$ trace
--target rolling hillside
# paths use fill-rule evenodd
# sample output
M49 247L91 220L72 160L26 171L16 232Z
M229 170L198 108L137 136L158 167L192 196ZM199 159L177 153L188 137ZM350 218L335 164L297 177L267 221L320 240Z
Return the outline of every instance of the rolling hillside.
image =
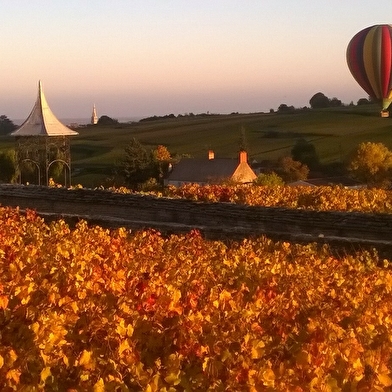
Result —
M216 157L236 157L242 127L244 127L249 148L249 159L258 161L277 158L289 154L293 146L299 138L304 138L314 144L322 163L330 163L342 161L351 150L364 141L383 142L388 148L392 148L392 118L379 118L377 107L367 106L317 110L306 110L284 113L262 113L219 115L202 115L160 119L113 126L88 126L84 128L78 128L79 136L73 138L71 142L73 172L73 183L80 183L86 186L98 186L111 172L113 165L120 160L125 146L132 137L138 138L146 147L152 148L160 144L165 145L172 154L188 154L195 157L206 156L208 149L214 149ZM9 137L1 137L0 142L1 149L13 148L13 140Z

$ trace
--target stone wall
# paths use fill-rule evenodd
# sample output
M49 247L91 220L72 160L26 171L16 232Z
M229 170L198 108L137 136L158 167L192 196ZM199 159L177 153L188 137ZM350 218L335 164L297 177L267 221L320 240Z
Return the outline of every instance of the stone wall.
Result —
M287 240L334 242L334 241L392 248L392 214L375 214L315 211L238 205L227 203L202 203L179 199L160 198L146 195L134 194L120 194L104 190L52 188L36 186L11 185L3 184L0 188L0 204L6 206L18 206L22 209L31 208L47 218L60 217L73 220L84 219L108 227L116 227L123 226L131 229L152 228L168 232L184 232L194 228L200 230L208 236L215 237L235 236L242 237L264 234L270 237Z

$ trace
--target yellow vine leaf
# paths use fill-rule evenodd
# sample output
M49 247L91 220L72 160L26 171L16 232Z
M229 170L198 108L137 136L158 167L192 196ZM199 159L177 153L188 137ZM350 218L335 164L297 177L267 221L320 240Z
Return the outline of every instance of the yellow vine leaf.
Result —
M7 296L5 295L0 295L0 309L6 309L8 305L8 303L9 301Z
M48 355L45 355L44 350L46 345L45 344L41 344L39 347L41 348L40 355L45 365L48 361L49 357Z
M353 363L352 365L354 370L355 369L362 368L363 366L361 361L360 358L357 358Z
M79 365L84 367L87 369L92 368L93 366L93 364L91 362L91 351L83 350L83 351L79 359Z
M120 336L126 336L127 328L126 330L124 319L122 319L118 322L117 326L116 331Z
M64 363L68 368L69 366L69 361L67 356L65 355L62 356L62 358Z
M40 328L40 324L38 322L34 322L36 323L33 323L30 327L32 331L36 334L38 334L39 328Z
M23 297L21 301L22 305L24 305L28 304L31 298L30 295L25 296L27 297Z
M144 369L144 364L141 362L139 362L135 367L135 372L138 379L143 382L149 379L149 375L147 371L145 370Z
M171 371L177 370L180 368L181 364L181 360L179 355L177 354L170 354L168 358L168 361L166 365L168 370Z
M70 304L70 305L72 308L75 314L76 313L77 313L79 309L79 308L76 301L72 301Z
M105 392L105 387L104 382L102 378L101 378L94 384L93 388L93 392Z
M126 336L130 337L133 335L134 329L132 325L130 324L129 323L126 327L123 319L122 319L117 326L116 331L119 335L124 337Z
M178 371L170 373L165 377L165 381L169 384L173 385L177 385L181 382L181 378L180 376L181 372L179 369Z
M128 339L123 339L125 340L122 340L118 348L118 352L120 356L123 352L124 351L130 348L128 341Z
M270 387L274 387L275 381L275 375L273 370L271 369L266 369L262 374L262 378L264 385Z
M223 290L219 295L219 299L222 301L229 301L232 297L230 292L226 290Z
M392 378L386 373L382 373L377 375L379 381L382 385L383 386L387 387L392 386Z
M6 378L7 380L11 380L15 382L17 385L19 382L20 377L21 373L22 372L16 369L10 369L6 374Z
M265 343L261 340L256 340L252 342L251 357L253 359L258 359L262 357L264 353L265 349L264 351Z
M336 379L331 377L328 381L326 387L326 391L331 392L341 392L341 388L338 386L337 381Z
M50 367L46 367L41 371L40 376L41 382L45 383L46 379L50 376L51 376L51 369Z
M11 368L18 357L14 350L12 349L8 352L7 365Z
M86 291L84 290L82 291L78 291L77 296L78 294L78 298L83 300L84 299L86 298Z
M177 313L179 315L181 315L183 311L183 309L181 305L177 302L176 304L174 301L171 301L168 309L169 311Z
M80 379L82 382L90 380L89 379L89 374L87 373L83 373L80 375Z
M210 360L210 358L209 357L205 357L203 362L202 367L203 371L206 371L208 364L208 363Z
M0 369L3 367L4 363L4 359L0 354Z
M159 389L160 378L159 374L156 374L149 383L146 388L144 392L158 392L158 391L162 392L166 391L165 392L168 390L165 388Z

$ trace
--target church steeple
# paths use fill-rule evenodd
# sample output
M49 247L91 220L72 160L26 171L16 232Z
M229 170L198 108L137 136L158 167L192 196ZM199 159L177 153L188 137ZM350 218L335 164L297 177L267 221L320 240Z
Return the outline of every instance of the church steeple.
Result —
M91 119L91 124L97 124L98 120L98 118L95 105L94 103L93 108Z

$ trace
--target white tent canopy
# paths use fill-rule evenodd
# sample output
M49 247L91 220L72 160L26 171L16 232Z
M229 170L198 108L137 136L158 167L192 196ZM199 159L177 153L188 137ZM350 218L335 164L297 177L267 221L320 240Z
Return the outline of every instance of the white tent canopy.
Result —
M67 136L78 135L78 132L72 130L61 123L52 112L49 107L43 92L41 81L39 81L38 88L38 96L34 106L30 114L23 124L15 131L10 135L15 136Z

